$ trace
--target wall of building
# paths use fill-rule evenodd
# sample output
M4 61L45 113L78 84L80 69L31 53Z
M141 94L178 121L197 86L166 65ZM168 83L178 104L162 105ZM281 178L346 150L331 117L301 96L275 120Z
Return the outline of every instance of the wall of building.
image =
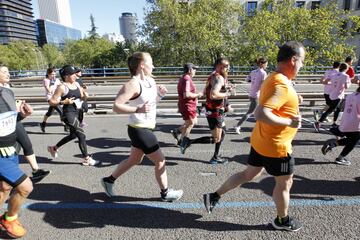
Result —
M36 34L35 25L33 19L33 14L30 0L10 0L12 1L5 0L0 1L0 44L7 44L12 41L25 40L32 41L36 44Z

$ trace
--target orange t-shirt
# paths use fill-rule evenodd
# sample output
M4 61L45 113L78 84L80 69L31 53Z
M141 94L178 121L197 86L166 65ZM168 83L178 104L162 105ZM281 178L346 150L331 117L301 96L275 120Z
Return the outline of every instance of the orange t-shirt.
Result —
M262 84L260 92L259 105L264 107L273 109L272 113L280 117L289 118L300 114L298 108L299 107L298 96L290 80L282 74L273 71ZM256 124L253 130L250 141L252 147L260 154L264 156L277 158L282 157L286 157L287 153L292 154L292 147L291 143L297 132L297 128L292 128L287 126L273 125L268 124L261 121L256 121Z

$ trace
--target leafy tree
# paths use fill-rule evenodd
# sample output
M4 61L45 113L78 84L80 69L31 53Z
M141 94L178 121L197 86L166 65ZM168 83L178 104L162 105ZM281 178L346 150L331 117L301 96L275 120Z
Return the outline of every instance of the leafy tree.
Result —
M103 56L107 56L108 52L113 50L115 47L115 45L109 41L105 39L101 38L95 39L87 38L82 40L74 41L70 41L65 45L64 52L65 63L73 64L84 67L102 67L112 65L108 58Z
M344 31L341 24L348 18L348 14L337 7L337 1L333 0L328 1L318 9L313 10L302 8L295 8L295 0L290 0L278 1L268 0L263 8L257 11L254 16L249 17L245 17L238 41L240 47L238 54L234 57L239 64L248 64L259 56L264 56L268 57L271 63L275 63L278 46L289 40L294 40L303 42L307 49L306 64L311 65L321 64L330 65L335 60L341 60L347 55L353 55L353 51L354 47L345 43L349 35L347 32L353 32L352 28ZM271 4L273 6L270 10L267 6ZM354 20L356 23L356 16Z
M29 41L14 41L16 42L11 42L7 47L7 53L6 57L7 59L7 63L10 69L18 70L23 69L40 69L40 60L38 55L37 55L40 50L39 50L35 44Z
M48 67L59 67L64 64L64 58L62 53L55 45L49 44L45 44L42 49L42 52L46 61Z
M155 63L159 65L178 65L188 61L192 61L198 64L208 65L212 63L214 59L222 55L229 55L236 50L236 34L239 23L238 18L242 13L241 5L237 2L232 0L198 0L191 4L185 3L180 3L174 4L174 0L160 0L156 1L148 1L149 6L144 25L142 29L142 33L151 48Z

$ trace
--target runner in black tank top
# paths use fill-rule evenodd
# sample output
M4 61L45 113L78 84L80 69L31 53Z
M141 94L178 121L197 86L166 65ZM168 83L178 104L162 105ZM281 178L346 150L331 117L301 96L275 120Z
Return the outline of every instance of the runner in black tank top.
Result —
M81 98L86 98L87 96L79 85L76 81L76 72L80 70L70 65L66 65L61 69L59 70L61 78L63 79L64 83L58 87L49 102L52 106L60 104L64 105L63 106L63 113L62 117L65 124L69 127L70 131L69 135L63 138L54 146L48 146L48 150L52 156L52 157L56 158L58 154L58 149L65 144L74 139L77 138L79 142L79 147L81 152L84 159L82 164L86 166L92 166L96 165L100 162L95 160L87 153L86 137L84 130L80 127L80 123L78 119L78 109L81 108ZM60 101L57 99L61 98Z

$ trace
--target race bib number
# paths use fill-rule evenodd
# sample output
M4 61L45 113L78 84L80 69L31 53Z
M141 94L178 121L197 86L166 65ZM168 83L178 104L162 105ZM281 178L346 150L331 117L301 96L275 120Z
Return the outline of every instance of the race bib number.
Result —
M8 111L10 112L1 113L0 116L0 137L8 136L9 135L14 132L15 132L16 128L17 116L17 112L15 111Z

